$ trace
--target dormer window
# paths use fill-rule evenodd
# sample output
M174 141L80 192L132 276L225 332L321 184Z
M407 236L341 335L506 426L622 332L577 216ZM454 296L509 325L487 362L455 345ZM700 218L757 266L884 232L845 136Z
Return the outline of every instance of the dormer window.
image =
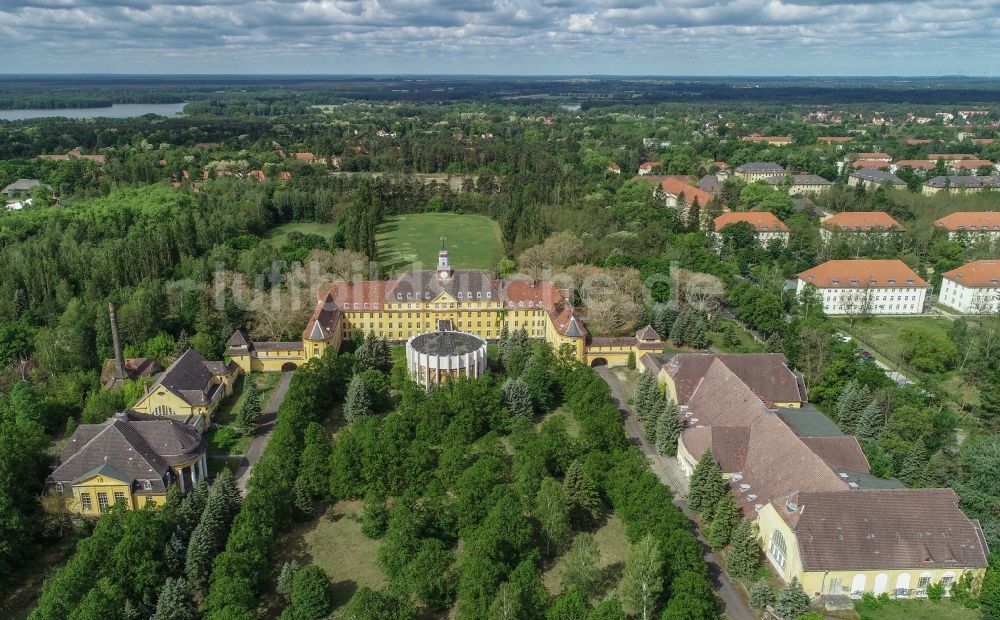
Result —
M411 300L412 298L412 293L408 292L406 295L407 300Z
M854 285L856 285L860 282L856 279L852 278L851 280L851 284Z
M397 300L402 300L402 293L397 293L397 297L396 295Z
M346 310L350 309L349 308L349 304L348 303L344 303L343 305L343 309Z
M457 298L460 300L464 299L464 295L463 292L458 292L457 294Z
M58 493L63 493L64 488L62 482L58 482L55 484L55 488Z
M887 279L887 281L889 284L893 284L895 283L895 279L894 278L891 278Z
M916 281L912 278L907 278L907 283L912 284L916 283L914 282Z
M149 480L144 480L143 483L143 489L146 490L151 490L152 488L152 482Z

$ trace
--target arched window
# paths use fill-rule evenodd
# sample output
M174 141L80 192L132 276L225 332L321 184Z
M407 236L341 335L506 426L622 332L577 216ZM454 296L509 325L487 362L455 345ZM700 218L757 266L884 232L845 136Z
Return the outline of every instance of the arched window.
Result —
M153 410L153 415L158 416L171 416L176 415L173 409L166 405L157 405Z
M784 570L785 562L787 556L786 547L786 543L784 538L780 531L774 530L770 539L768 555L778 568Z

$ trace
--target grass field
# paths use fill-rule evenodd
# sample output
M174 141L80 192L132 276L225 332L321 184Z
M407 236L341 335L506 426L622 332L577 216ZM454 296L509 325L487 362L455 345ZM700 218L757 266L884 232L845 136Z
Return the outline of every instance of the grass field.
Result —
M565 419L567 432L571 437L579 437L580 428L579 423L568 407L562 405L542 417L536 424L536 429L540 428L543 423L547 420L558 417Z
M728 353L752 353L763 352L765 349L764 345L756 340L746 329L736 322L729 319L720 318L716 320L717 325L715 330L708 332L708 336L711 347L720 351ZM728 347L724 344L724 330L730 325L736 335L739 342L736 346Z
M290 233L297 232L304 234L316 234L321 236L328 240L332 237L336 229L336 224L332 223L316 223L299 222L280 225L269 230L265 236L265 240L274 247L279 248L285 244Z
M376 559L381 542L367 538L362 532L360 521L364 501L340 501L333 506L332 514L337 515L333 521L325 514L294 529L283 537L274 561L276 567L283 565L285 561L294 559L302 565L313 563L322 568L330 578L334 602L333 618L342 617L338 612L350 599L356 590L364 586L380 590L388 581L378 566Z
M912 600L897 600L884 603L873 609L860 604L856 605L856 610L861 620L937 620L941 619L956 620L975 620L981 617L979 612L965 608L947 601L935 602L919 599Z
M599 598L606 592L617 585L624 567L624 563L630 549L630 542L626 536L623 522L616 516L610 515L604 525L593 533L601 556L599 564L602 574L602 581L594 598ZM556 596L560 591L560 583L562 572L562 558L560 558L543 574L543 580L549 592Z
M379 260L390 272L399 273L419 262L424 269L435 269L437 262L437 255L441 247L441 238L446 236L452 267L459 269L493 269L502 256L502 247L498 225L487 217L474 215L447 213L424 213L397 216L390 218L379 226L377 236L379 252Z

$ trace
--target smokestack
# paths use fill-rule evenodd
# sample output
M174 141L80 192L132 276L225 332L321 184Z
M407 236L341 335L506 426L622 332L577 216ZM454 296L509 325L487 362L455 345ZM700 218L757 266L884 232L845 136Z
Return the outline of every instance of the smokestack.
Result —
M120 337L115 305L113 302L108 304L111 328L116 365L115 378L119 380L126 380L126 373L125 364Z

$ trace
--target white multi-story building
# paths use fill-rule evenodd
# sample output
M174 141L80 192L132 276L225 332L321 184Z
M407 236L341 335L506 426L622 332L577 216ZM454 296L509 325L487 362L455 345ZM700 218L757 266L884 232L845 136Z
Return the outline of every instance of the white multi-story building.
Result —
M969 314L977 314L994 313L1000 311L1000 260L979 260L967 264L943 274L939 298L940 302L962 313Z
M868 315L922 314L929 285L900 260L860 260L831 260L798 274L797 294L801 294L808 285L814 286L822 298L825 313L831 315Z
M714 236L721 239L721 231L726 227L737 223L746 222L754 228L757 241L760 245L766 247L773 240L779 241L782 245L787 246L789 241L789 228L771 212L763 211L759 212L730 212L724 213L714 219Z
M740 178L749 183L768 178L778 176L784 177L786 173L785 169L773 162L750 162L737 167L734 172L736 177Z
M995 240L1000 233L1000 212L994 211L983 211L981 212L956 212L935 221L935 225L948 231L949 239L953 240L964 237L970 239L985 237L991 241Z

